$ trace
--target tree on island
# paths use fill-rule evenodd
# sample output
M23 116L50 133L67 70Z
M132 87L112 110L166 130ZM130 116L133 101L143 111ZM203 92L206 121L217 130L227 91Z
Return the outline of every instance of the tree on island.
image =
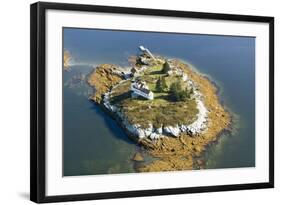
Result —
M192 86L190 90L189 89L189 94L192 95L194 94L194 90Z
M163 65L162 72L165 73L166 73L171 70L171 68L167 60L166 60L164 64Z
M170 92L173 98L177 100L175 101L186 101L190 99L192 94L193 94L193 89L192 87L189 91L186 87L186 89L183 89L180 81L179 81L172 83L170 87Z
M161 79L163 91L167 91L168 89L168 85L167 85L165 77L161 77Z
M163 92L167 91L168 87L166 81L164 77L159 77L157 81L156 82L156 91L159 92Z

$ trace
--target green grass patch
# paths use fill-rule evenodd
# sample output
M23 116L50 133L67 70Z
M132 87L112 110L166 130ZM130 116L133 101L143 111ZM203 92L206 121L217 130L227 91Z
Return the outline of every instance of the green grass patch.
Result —
M151 75L160 74L164 74L162 73L163 65L164 64L156 64L158 65L151 66L146 69L144 73L146 74L144 75Z
M115 87L112 89L110 97L110 103L112 104L116 104L122 101L131 97L131 93L130 89L131 83L128 79L128 81L125 81L119 84Z
M140 124L144 128L148 127L149 123L152 123L155 128L163 126L169 126L169 125L173 126L177 124L190 124L196 120L196 115L198 111L195 100L191 100L184 102L168 102L162 99L148 100L131 99L127 99L119 103L119 107L120 107L127 117L130 123L136 124Z

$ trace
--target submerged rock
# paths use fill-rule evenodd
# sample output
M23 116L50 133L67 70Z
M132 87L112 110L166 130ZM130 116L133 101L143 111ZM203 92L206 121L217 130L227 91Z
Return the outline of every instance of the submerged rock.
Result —
M133 161L138 161L139 162L144 161L144 157L139 153L137 151L137 154L136 152L132 158Z

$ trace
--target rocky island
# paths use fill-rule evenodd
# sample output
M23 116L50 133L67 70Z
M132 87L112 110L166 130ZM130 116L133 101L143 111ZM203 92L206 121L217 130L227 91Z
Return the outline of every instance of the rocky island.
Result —
M207 77L201 74L186 63L176 59L168 59L162 56L154 55L146 48L140 45L140 55L129 58L133 66L124 68L116 65L108 64L103 64L96 67L88 76L87 82L94 90L93 95L89 98L99 105L109 114L114 118L119 125L123 128L130 138L134 140L150 154L155 159L148 163L144 163L136 169L140 172L165 171L172 171L204 168L204 162L199 159L207 145L217 140L221 133L229 129L231 120L230 114L226 110L220 102L217 93L217 88Z
M71 56L69 52L70 51L64 50L63 59L63 68L64 70L68 70L70 65L68 64L70 64Z

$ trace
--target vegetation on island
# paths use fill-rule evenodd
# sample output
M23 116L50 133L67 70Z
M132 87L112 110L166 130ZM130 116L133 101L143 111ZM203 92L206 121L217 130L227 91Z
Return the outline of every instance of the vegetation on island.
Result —
M161 93L168 91L168 86L164 77L159 77L157 81L156 80L155 90L160 93L163 92Z
M152 100L143 99L142 97L136 98L132 98L130 88L131 80L124 81L111 90L110 100L111 104L115 105L124 113L130 123L139 125L144 128L148 127L151 123L154 128L158 128L164 126L173 126L179 124L190 124L196 120L198 111L196 105L195 99L191 98L190 89L183 85L181 77L175 74L168 75L164 64L159 63L159 64L151 66L137 76L137 79L144 81L148 84L149 89L154 93L154 99Z
M170 90L172 97L178 101L188 101L191 97L194 92L192 87L189 89L186 88L184 89L181 82L179 81L172 83L170 87Z

